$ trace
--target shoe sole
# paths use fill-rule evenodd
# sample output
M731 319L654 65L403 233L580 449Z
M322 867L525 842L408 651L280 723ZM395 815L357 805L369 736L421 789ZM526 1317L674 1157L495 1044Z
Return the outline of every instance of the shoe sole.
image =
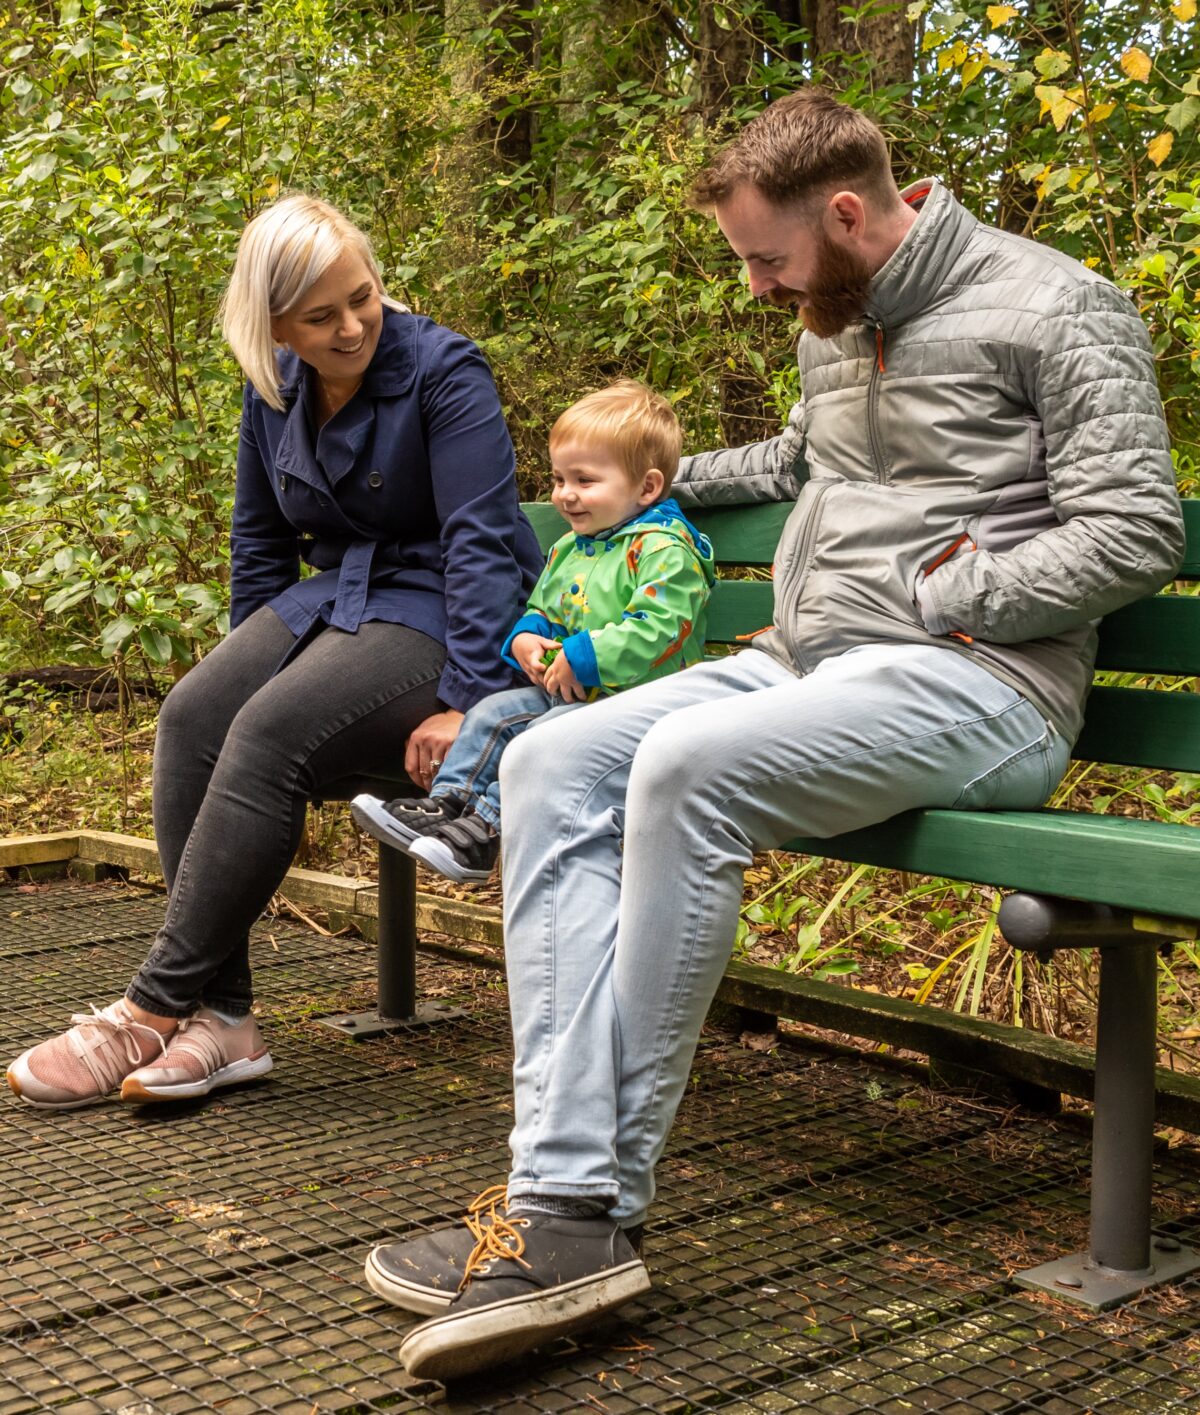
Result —
M645 1266L640 1261L607 1271L600 1279L594 1275L534 1296L519 1296L464 1312L437 1317L417 1327L401 1345L399 1359L413 1377L448 1381L473 1374L494 1365L510 1362L538 1346L592 1324L603 1315L648 1292L652 1284Z
M489 879L492 872L490 867L486 870L473 870L461 865L450 849L441 841L435 838L417 837L404 844L402 848L412 857L455 882L464 883Z
M69 1110L99 1103L104 1097L98 1094L68 1101L54 1101L35 1098L22 1088L23 1082L17 1071L24 1060L24 1055L6 1070L6 1079L13 1094L24 1103L39 1109Z
M155 1085L139 1081L133 1076L128 1077L122 1085L120 1097L121 1101L163 1101L193 1098L206 1095L215 1089L256 1079L270 1072L274 1063L268 1052L256 1058L249 1058L228 1064L198 1081L192 1082Z
M444 1312L457 1294L456 1290L446 1291L407 1283L394 1277L375 1262L375 1249L366 1258L364 1273L367 1284L374 1293L393 1306L422 1315L436 1316Z
M359 827L380 842L402 848L417 837L418 833L398 823L381 802L361 803L357 799L350 804L352 817Z

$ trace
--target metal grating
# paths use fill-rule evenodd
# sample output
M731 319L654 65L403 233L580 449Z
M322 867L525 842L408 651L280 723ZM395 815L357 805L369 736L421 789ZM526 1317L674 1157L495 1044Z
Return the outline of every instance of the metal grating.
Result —
M767 1056L706 1038L665 1162L646 1252L657 1286L611 1326L450 1391L408 1380L395 1358L406 1318L368 1293L359 1278L367 1244L452 1218L473 1193L504 1176L510 1114L506 1001L495 976L445 963L422 964L422 990L469 1008L469 1021L360 1045L311 1024L312 1014L364 1005L372 995L373 951L361 943L271 921L256 931L256 970L277 1068L267 1082L200 1103L137 1110L114 1103L58 1116L3 1102L0 1162L0 1415L53 1411L159 1415L214 1410L230 1415L437 1410L449 1412L719 1411L726 1415L937 1411L941 1415L1187 1411L1200 1404L1200 1278L1150 1294L1120 1313L1094 1314L1013 1287L1005 1273L1085 1243L1087 1136L1073 1125L1021 1119L930 1094L896 1071L789 1046ZM162 897L118 886L58 884L32 890L0 885L0 943L11 1001L0 1021L5 1058L64 1024L70 1010L114 996L145 951L162 914ZM1200 1168L1175 1151L1159 1163L1156 1226L1200 1242Z

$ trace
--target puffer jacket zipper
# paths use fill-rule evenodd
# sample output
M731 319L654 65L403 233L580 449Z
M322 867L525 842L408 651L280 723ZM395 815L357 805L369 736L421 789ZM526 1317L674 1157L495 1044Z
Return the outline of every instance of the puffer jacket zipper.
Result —
M776 602L775 621L793 662L806 671L808 666L798 644L792 634L796 611L807 577L807 571L820 519L820 500L834 483L830 482L813 483L809 481L805 492L809 500L808 515L803 527L800 540L781 580L777 580L775 591Z
M884 331L881 323L873 322L875 333L875 358L872 363L867 393L867 420L869 444L878 483L885 484L887 480L886 463L879 426L878 406L880 377L885 370L884 357Z

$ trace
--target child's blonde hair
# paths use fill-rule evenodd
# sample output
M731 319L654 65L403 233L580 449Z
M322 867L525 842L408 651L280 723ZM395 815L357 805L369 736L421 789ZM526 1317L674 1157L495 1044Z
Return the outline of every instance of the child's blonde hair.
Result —
M348 251L362 258L386 306L404 312L408 307L387 297L371 247L365 234L338 210L324 201L302 194L292 194L263 209L247 224L240 239L233 272L222 305L222 327L227 341L248 379L271 408L284 410L270 321L291 309L338 258Z
M621 379L606 387L586 395L567 409L554 424L549 437L550 452L569 439L601 444L611 452L633 482L637 482L652 468L657 468L664 477L664 494L669 490L677 471L683 436L675 412L667 400L636 379Z

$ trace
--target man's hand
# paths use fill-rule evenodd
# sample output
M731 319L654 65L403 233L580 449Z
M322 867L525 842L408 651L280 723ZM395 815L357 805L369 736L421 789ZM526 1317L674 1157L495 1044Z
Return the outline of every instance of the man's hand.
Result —
M446 709L427 718L411 733L406 746L404 768L415 783L427 794L435 776L457 736L464 714L456 710Z
M524 632L515 636L510 646L510 652L533 685L545 687L544 680L547 670L542 661L543 656L549 649L559 649L559 641L529 632Z
M566 703L587 701L588 689L581 685L573 671L566 654L560 650L549 667L545 669L542 685L547 692L562 699Z

